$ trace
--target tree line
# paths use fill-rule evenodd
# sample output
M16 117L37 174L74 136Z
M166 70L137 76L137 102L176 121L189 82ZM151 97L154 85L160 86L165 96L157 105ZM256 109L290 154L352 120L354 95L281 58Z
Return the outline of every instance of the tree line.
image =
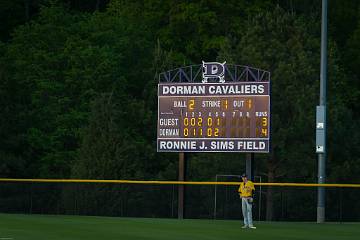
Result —
M321 2L293 0L283 1L227 1L207 0L189 1L125 0L97 1L13 0L0 3L0 15L3 21L0 32L0 177L23 178L69 178L177 180L177 153L156 153L157 99L157 76L160 72L182 66L199 63L203 60L254 66L271 72L271 153L255 155L255 175L259 175L269 182L315 182L317 178L317 157L315 153L315 108L319 100ZM328 91L327 182L354 183L359 181L360 144L359 117L360 69L360 2L353 0L345 1L329 1ZM240 174L245 170L244 154L236 153L188 154L187 180L214 180L216 174ZM273 219L274 192L269 188L267 194L267 219Z

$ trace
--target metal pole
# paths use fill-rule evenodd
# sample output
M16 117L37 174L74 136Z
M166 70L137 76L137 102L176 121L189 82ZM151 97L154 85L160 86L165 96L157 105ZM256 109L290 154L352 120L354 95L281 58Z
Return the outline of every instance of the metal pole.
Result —
M280 194L281 200L281 221L284 221L284 208L283 193L283 188L281 188L281 196Z
M249 180L254 181L254 153L246 153L246 174Z
M227 185L223 186L225 187L225 197L224 212L224 219L227 219L228 217L228 187Z
M30 207L29 211L30 209L29 213L32 214L33 208L33 183L30 183Z
M343 196L343 190L344 189L340 188L340 207L339 205L340 209L339 207L340 213L340 223L342 223L342 210L343 200L342 202Z
M183 219L184 217L184 185L179 185L178 190L178 219ZM179 155L179 171L178 180L181 181L185 181L185 154L184 152L180 152Z
M325 110L324 126L326 126L326 93L327 71L327 0L322 0L322 14L321 37L321 61L320 84L320 106L324 106ZM325 220L325 187L318 187L318 191L317 214L317 222L322 224ZM318 153L318 183L321 184L325 183L326 171L325 173L326 163L326 148L324 144L325 150L323 153ZM326 137L326 127L324 131Z
M214 200L214 219L216 219L217 205L217 185L215 185L215 189ZM218 175L216 175L216 183L218 180Z
M215 185L214 188L214 212L213 210L214 219L216 219L217 211L217 185ZM219 177L236 177L240 179L241 179L241 175L226 175L216 174L216 177L215 182L218 182Z
M171 209L171 218L174 218L174 201L175 189L175 185L172 185L172 194Z
M260 185L259 200L259 221L261 221L261 210L262 196L262 185ZM260 183L262 183L262 179L260 175Z

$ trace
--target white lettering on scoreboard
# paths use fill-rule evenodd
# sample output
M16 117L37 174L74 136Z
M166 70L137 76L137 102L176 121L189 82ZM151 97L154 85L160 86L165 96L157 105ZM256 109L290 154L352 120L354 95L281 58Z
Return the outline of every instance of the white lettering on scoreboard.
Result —
M159 150L164 151L190 151L194 152L199 151L205 151L209 152L213 151L217 152L228 151L257 152L268 152L269 150L268 141L254 140L209 140L207 139L203 140L199 140L193 139L195 140L159 140L158 144Z
M187 85L180 84L176 85L171 85L173 86L165 85L161 85L159 94L165 96L178 95L236 95L250 94L255 95L266 95L267 85L263 84L243 84L239 85L219 84L218 86L212 85L209 86L205 85L197 85L199 84Z

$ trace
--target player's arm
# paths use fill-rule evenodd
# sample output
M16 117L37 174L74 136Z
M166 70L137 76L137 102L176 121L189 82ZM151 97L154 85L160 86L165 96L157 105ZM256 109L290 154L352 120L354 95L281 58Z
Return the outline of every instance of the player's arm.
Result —
M255 187L253 182L252 181L251 188L251 195L252 201L255 195Z

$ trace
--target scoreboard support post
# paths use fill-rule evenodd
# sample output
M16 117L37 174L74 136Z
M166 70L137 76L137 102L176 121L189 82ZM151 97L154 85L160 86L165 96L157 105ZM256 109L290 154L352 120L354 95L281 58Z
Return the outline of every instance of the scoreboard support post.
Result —
M185 191L185 186L183 185L178 185L178 219L183 219L184 217L184 210L185 210L184 206L185 198L184 199ZM178 180L181 181L185 181L186 171L186 161L185 154L184 152L180 152L179 155L179 162L178 171L179 169Z
M247 175L249 180L254 181L254 153L246 153L246 175Z

